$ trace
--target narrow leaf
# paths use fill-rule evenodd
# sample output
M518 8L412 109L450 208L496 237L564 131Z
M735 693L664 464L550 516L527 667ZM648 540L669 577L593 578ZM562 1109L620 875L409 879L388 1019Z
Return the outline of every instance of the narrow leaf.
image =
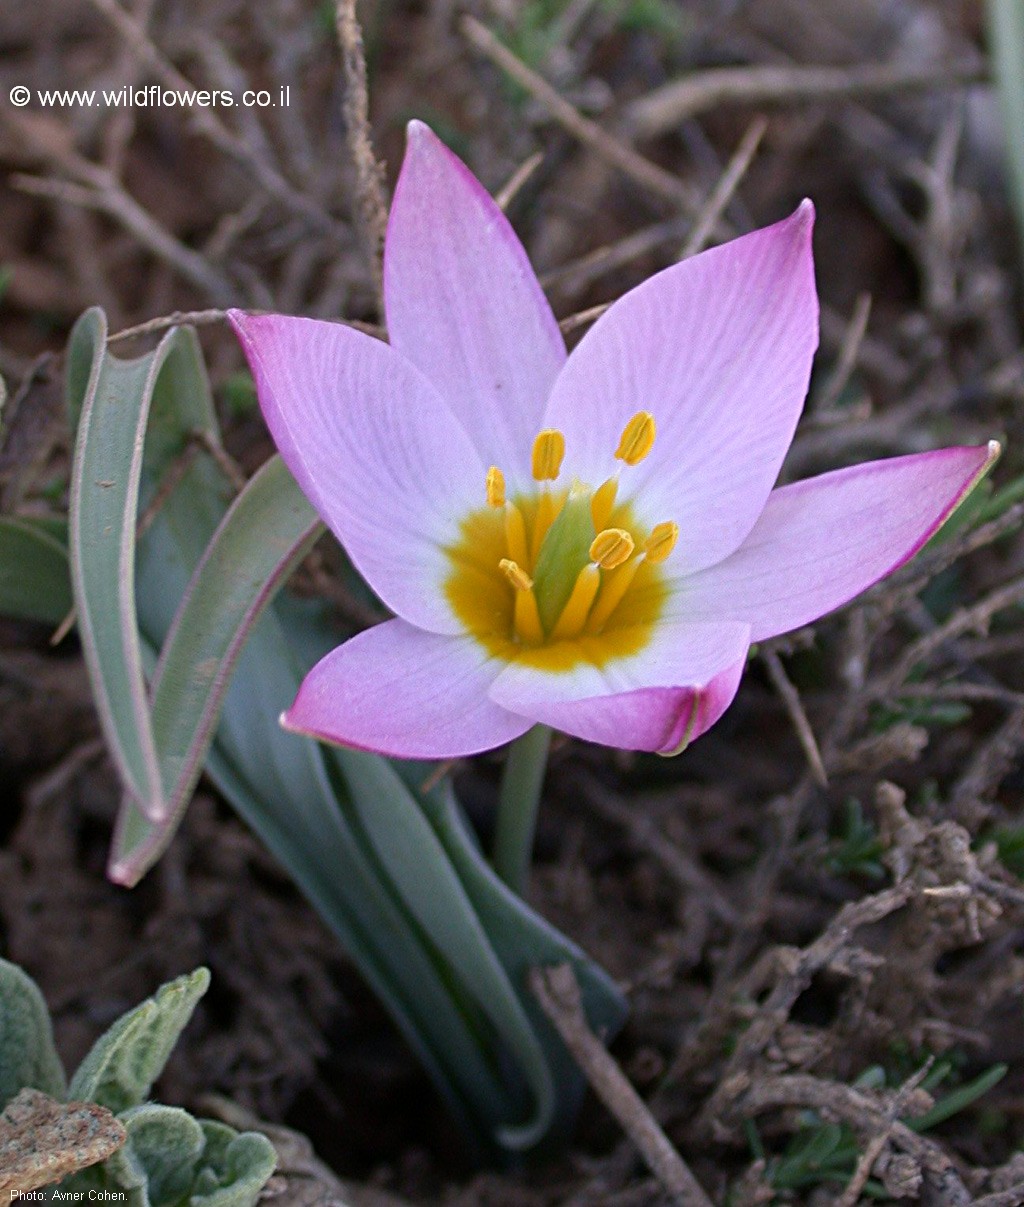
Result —
M146 816L158 817L166 811L142 665L135 594L136 545L135 534L140 499L149 504L171 463L184 454L191 432L201 430L217 438L208 386L196 337L189 328L169 331L152 353L126 362L106 353L106 323L101 310L92 310L77 323L70 340L67 388L69 414L78 424L71 485L70 538L72 581L85 658L103 730L122 779Z
M118 821L109 873L114 881L133 885L156 860L174 834L201 773L237 659L257 619L324 529L278 455L261 468L231 506L196 568L167 635L153 679L152 726L160 764L163 816L150 821L130 797L126 797Z
M72 599L66 538L63 542L51 532L48 524L33 517L1 516L0 521L0 613L57 626L71 609Z
M942 1097L926 1112L907 1121L908 1126L919 1133L935 1126L963 1110L991 1089L1006 1075L1009 1067L1005 1064L996 1064L971 1081Z
M1018 233L1024 241L1024 8L1019 0L988 0L989 39L993 60L996 85L1002 112L1004 137L1011 195L1018 224Z
M501 1143L510 1148L529 1148L536 1144L551 1125L555 1107L555 1091L547 1061L528 1018L449 859L410 793L392 768L382 759L355 752L335 751L351 787L353 806L387 875L418 922L459 979L463 993L473 999L531 1089L532 1107L527 1118L514 1125L510 1119L497 1130Z
M534 966L569 962L573 967L581 990L582 1004L591 1028L608 1041L620 1031L628 1011L626 999L607 973L580 948L527 905L497 875L485 857L456 800L450 781L445 779L426 792L419 788L430 769L428 764L398 763L394 766L412 788L460 880L512 984L516 989L544 1047L558 1095L555 1128L567 1129L586 1087L577 1065L526 987L529 970Z
M70 509L70 536L72 579L82 646L103 731L122 778L147 812L158 812L160 793L159 770L151 728L139 645L135 598L135 530L145 431L156 375L177 340L174 332L166 336L155 353L126 363L105 354L105 321L91 312L81 325L93 341L93 361L82 404L72 470Z

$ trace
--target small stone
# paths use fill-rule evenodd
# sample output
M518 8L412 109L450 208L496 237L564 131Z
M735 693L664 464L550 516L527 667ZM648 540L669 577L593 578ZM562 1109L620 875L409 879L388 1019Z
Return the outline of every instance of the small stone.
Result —
M125 1143L125 1129L109 1110L94 1103L60 1102L37 1090L25 1088L11 1101L0 1117L0 1204L10 1204L14 1192L22 1193L47 1186L105 1159Z

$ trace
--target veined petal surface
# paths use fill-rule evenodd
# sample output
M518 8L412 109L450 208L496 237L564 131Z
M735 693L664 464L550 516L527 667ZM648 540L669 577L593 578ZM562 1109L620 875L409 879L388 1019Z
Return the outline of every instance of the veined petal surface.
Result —
M301 487L381 599L398 615L431 632L454 633L462 631L448 604L442 586L451 566L441 547L456 539L458 518L482 503L486 469L459 422L423 375L388 345L343 325L281 316L252 316L233 310L230 316L250 362L266 422L285 461Z
M754 642L806 625L846 602L906 562L927 542L993 462L999 451L996 444L985 447L956 447L861 464L775 489L752 532L736 552L719 564L678 583L672 614L688 620L731 619L748 622Z
M503 213L463 163L420 121L409 124L407 150L391 208L384 257L384 290L390 344L416 365L441 393L472 438L484 463L499 465L514 488L530 482L530 453L552 385L567 355L559 328L522 246Z
M789 219L705 252L657 274L613 304L575 348L556 382L544 423L565 432L567 472L596 485L622 466L613 456L626 423L638 410L652 413L658 428L653 450L640 464L622 469L620 495L632 498L649 524L673 518L682 532L673 556L676 566L691 572L719 561L738 547L755 522L776 479L803 406L818 334L818 309L811 250L813 207L806 201Z
M307 675L293 705L281 720L286 728L335 743L400 758L447 759L472 754L504 744L525 732L533 722L510 713L489 699L488 690L504 664L493 661L473 638L428 634L400 620L391 620L362 632L323 658Z
M566 671L553 672L521 662L507 665L490 688L490 698L506 709L584 739L621 748L671 753L709 728L731 703L740 681L749 644L749 625L732 623L659 623L646 646L634 656L616 659L602 667L586 661Z

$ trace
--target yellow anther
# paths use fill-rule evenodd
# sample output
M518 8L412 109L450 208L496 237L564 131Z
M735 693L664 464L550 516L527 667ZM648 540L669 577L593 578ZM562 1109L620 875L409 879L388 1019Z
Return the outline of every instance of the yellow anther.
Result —
M609 528L598 533L590 546L589 555L592 561L598 564L602 569L611 570L625 562L632 556L635 546L632 536L625 529Z
M505 558L499 561L500 568L517 592L528 592L532 590L533 581L530 577L519 565L515 560Z
M573 590L560 615L551 634L551 640L562 640L574 638L582 632L601 581L600 571L595 563L590 563L578 574Z
M538 481L554 480L558 477L565 451L565 438L562 432L556 429L547 429L540 432L534 442L532 452L532 474L534 479Z
M666 521L658 524L654 527L642 547L648 561L654 564L664 561L674 549L679 535L679 525L673 521Z
M625 426L615 456L629 465L635 465L645 458L651 450L655 439L656 429L654 418L650 413L641 411L635 414Z
M618 477L616 475L606 480L594 493L591 502L591 510L595 531L599 532L608 526L617 493L618 483Z
M489 506L497 508L504 506L506 500L505 491L505 480L502 471L496 466L492 466L487 470L486 481L486 498Z

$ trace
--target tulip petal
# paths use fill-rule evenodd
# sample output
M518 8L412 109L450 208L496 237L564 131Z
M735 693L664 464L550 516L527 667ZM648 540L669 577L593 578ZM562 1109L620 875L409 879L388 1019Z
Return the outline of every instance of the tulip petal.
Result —
M601 667L586 661L567 671L555 672L513 662L496 679L490 691L491 699L510 711L587 740L619 748L674 753L708 729L731 703L742 675L749 643L749 626L735 623L660 623L645 648L636 655L611 661Z
M680 569L695 571L717 562L737 548L753 526L776 479L802 409L817 341L817 305L811 249L813 207L806 201L789 219L712 249L657 274L616 301L573 351L553 390L544 425L565 431L567 472L596 485L621 468L620 497L637 496L637 505L648 524L675 519L683 533L672 560ZM626 422L638 411L651 412L658 428L653 450L640 464L625 467L613 457Z
M295 702L281 720L286 729L330 742L400 758L446 759L469 755L501 745L523 734L532 724L489 700L488 690L504 664L493 661L474 639L426 633L400 620L392 620L362 632L323 658L305 677Z
M834 610L909 560L933 535L999 455L996 442L986 447L956 447L861 464L782 487L772 493L761 517L742 546L723 562L678 584L676 616L699 620L727 618L749 622L754 642L792 630Z
M551 387L566 357L564 341L522 246L500 209L462 162L420 121L409 124L407 151L395 191L387 233L384 266L384 291L389 337L393 346L419 367L445 399L470 434L486 464L498 464L515 489L530 482L529 457Z
M229 315L250 362L264 416L280 452L299 485L348 552L356 566L388 607L408 621L433 632L454 633L463 630L447 602L443 586L452 566L442 547L458 540L457 518L484 502L486 469L458 421L422 374L386 344L343 325L279 316L252 316L233 310Z

